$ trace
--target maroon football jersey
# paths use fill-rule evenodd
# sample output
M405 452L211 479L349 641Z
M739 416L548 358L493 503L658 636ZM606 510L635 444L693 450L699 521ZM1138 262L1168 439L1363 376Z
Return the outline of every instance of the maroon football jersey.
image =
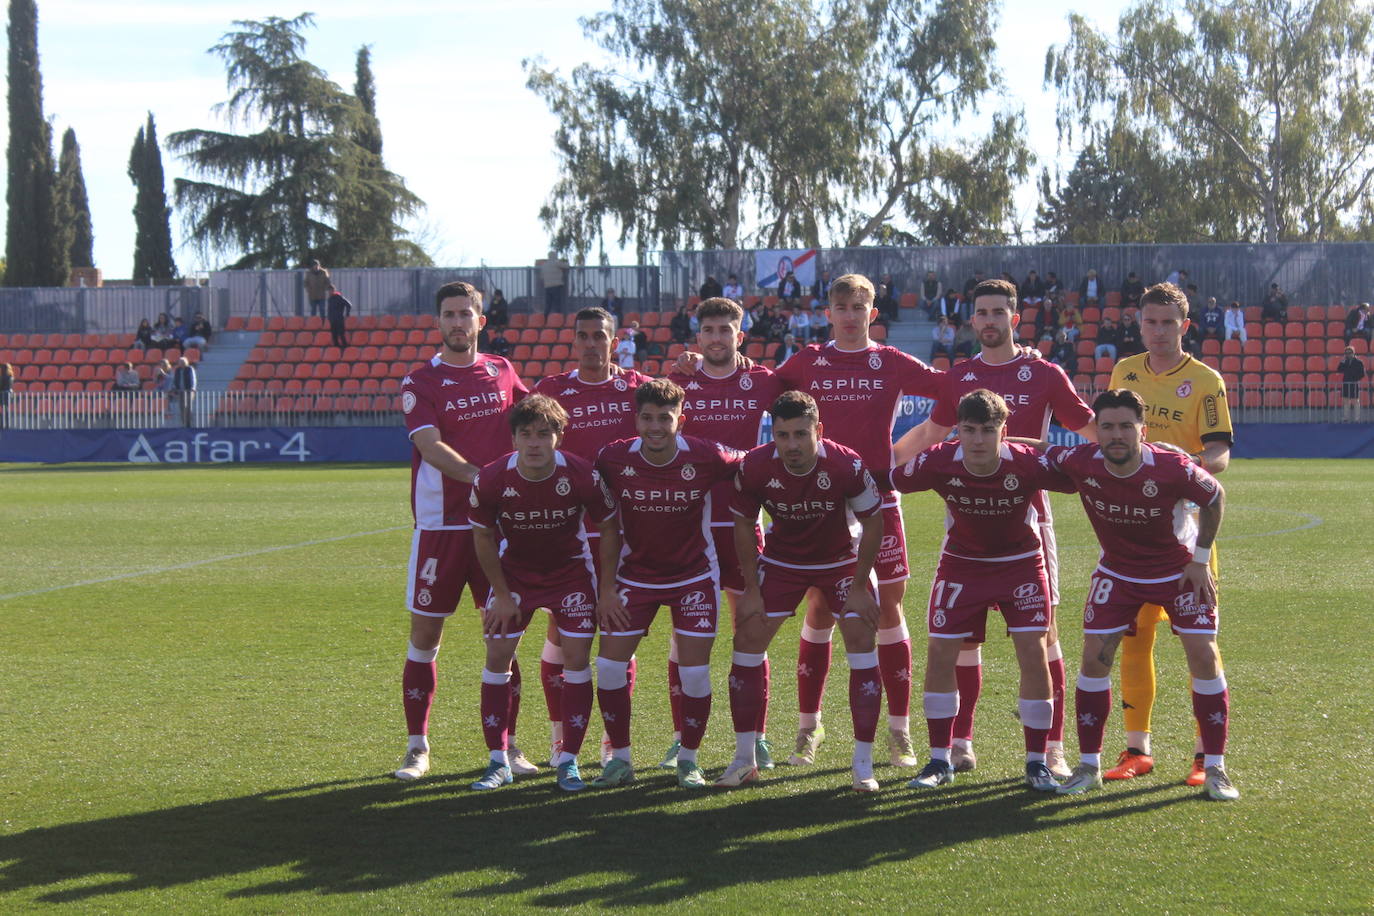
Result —
M868 517L879 511L881 502L875 483L856 452L827 439L820 440L817 463L809 473L800 475L789 471L772 443L757 446L747 454L736 477L732 513L748 519L757 519L761 507L772 519L765 538L764 559L779 565L797 568L830 568L855 561L855 547L849 524L852 519Z
M517 465L517 454L513 452L481 468L470 497L469 520L473 526L498 529L502 544L501 566L527 582L553 578L568 562L586 562L590 570L592 559L583 530L583 515L595 526L614 514L613 504L589 462L560 450L555 453L555 472L544 480L532 481L524 477Z
M1007 425L1007 435L1017 437L1044 439L1048 432L1052 413L1065 429L1076 430L1086 426L1094 417L1092 410L1079 396L1062 368L1053 363L1019 354L1011 360L1000 364L987 363L981 354L955 364L942 378L938 399L931 415L933 422L941 426L952 427L957 425L957 410L959 398L975 389L987 389L1003 397L1011 412Z
M1118 477L1111 471L1099 445L1087 443L1069 448L1053 446L1047 454L1051 464L1073 480L1101 546L1100 569L1123 580L1151 583L1176 578L1191 558L1196 538L1196 527L1186 501L1209 506L1217 497L1220 489L1215 478L1184 455L1142 442L1142 464L1128 477Z
M640 438L615 441L602 450L595 465L617 506L624 541L617 579L627 584L658 588L686 584L708 575L719 578L719 569L709 529L711 490L719 481L731 479L743 453L697 437L678 435L676 456L664 465L654 465L642 456Z
M533 391L554 398L567 412L570 418L559 448L593 462L600 449L610 442L635 436L635 388L651 378L637 371L612 367L610 377L602 382L590 383L582 380L578 370L548 376L537 382Z
M437 354L429 362L412 370L402 381L401 405L409 435L430 427L438 428L442 441L457 451L468 462L481 466L508 452L512 443L507 414L512 405L529 393L509 361L501 357L479 353L471 366L459 367L443 362ZM417 529L467 529L470 485L448 477L424 460L418 448L412 447L411 505Z
M966 559L1006 561L1035 556L1042 548L1037 528L1036 495L1042 488L1072 493L1073 485L1065 475L1055 470L1049 460L1030 447L1003 442L999 467L987 477L974 474L964 464L962 446L957 442L942 442L926 450L910 462L891 471L893 488L902 493L933 489L943 498L947 510L945 539L942 550L947 555Z

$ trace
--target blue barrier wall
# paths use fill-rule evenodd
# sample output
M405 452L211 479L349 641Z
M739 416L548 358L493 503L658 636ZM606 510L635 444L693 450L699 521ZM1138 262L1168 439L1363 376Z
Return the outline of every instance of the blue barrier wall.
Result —
M0 462L121 462L159 464L290 462L409 462L411 450L403 427L317 428L272 428L232 428L133 430L0 431ZM1374 458L1374 423L1355 424L1238 424L1234 458ZM932 402L924 398L906 398L894 421L894 438L927 419ZM1073 444L1081 440L1072 433L1053 426L1049 438L1059 444ZM771 435L765 422L763 437Z

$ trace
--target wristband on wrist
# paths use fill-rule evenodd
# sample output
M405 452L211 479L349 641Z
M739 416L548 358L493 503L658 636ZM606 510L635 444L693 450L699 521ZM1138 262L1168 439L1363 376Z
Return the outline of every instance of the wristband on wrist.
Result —
M1193 562L1208 564L1210 561L1211 551L1211 547L1196 547L1193 553Z

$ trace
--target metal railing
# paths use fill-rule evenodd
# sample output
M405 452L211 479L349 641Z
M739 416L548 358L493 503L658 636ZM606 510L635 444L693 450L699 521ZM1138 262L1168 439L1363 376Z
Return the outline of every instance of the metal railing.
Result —
M402 422L397 392L371 388L347 393L262 392L205 390L191 392L153 391L12 392L8 406L0 409L0 428L23 430L111 429L148 429L190 427L370 426L401 426Z

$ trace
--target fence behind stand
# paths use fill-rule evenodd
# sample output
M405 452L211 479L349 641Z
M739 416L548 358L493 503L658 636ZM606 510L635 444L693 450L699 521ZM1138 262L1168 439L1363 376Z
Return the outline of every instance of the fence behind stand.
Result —
M181 427L267 427L308 426L317 427L402 426L396 393L378 389L345 394L270 394L217 390L201 390L191 393L189 423L183 423L182 401L176 392L143 391L129 392L13 392L9 407L0 416L0 425L19 430L126 429L153 429Z

